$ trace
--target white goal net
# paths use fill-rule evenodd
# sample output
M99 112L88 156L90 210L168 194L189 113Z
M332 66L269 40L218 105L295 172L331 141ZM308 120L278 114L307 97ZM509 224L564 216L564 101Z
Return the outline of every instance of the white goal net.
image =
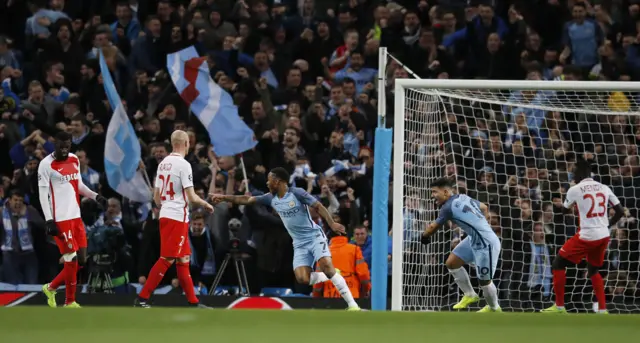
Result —
M502 252L494 279L503 310L532 311L550 306L554 300L551 264L561 245L577 231L577 219L572 215L564 216L561 211L562 201L571 181L573 164L579 158L592 159L598 167L593 178L611 187L626 209L625 217L611 230L611 240L601 272L605 279L608 309L615 312L640 312L640 245L638 219L640 204L640 160L638 149L640 138L640 83L624 82L435 80L403 80L396 80L394 113L393 200L393 254L392 309L414 311L447 310L460 299L461 293L444 265L447 256L464 237L459 228L441 229L426 247L420 243L421 232L438 216L438 208L431 199L430 183L443 175L457 181L457 190L487 204L490 210L490 223L502 241ZM566 303L569 311L593 311L595 300L584 263L567 270ZM479 292L474 268L469 268L475 289ZM485 305L482 301L471 311Z

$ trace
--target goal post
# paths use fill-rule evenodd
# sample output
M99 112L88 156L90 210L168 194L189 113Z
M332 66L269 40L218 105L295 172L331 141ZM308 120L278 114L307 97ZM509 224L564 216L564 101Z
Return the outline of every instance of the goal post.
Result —
M388 206L389 200L388 184L390 176L390 168L392 156L391 152L393 140L392 129L386 129L386 69L388 56L386 47L380 47L379 52L378 80L377 84L378 92L378 126L375 131L373 183L372 216L371 220L372 228L372 265L370 266L372 286L371 297L371 309L375 311L383 311L387 309L388 255L388 229L389 225L388 214L389 210Z
M611 242L601 271L605 279L609 310L621 313L640 312L640 241L637 217L640 204L640 160L638 152L640 137L640 82L576 81L501 81L495 80L395 79L392 175L392 266L391 309L397 311L447 311L462 296L444 265L447 255L464 236L459 228L441 229L427 246L420 244L420 236L426 226L436 218L439 210L431 199L430 182L442 176L456 181L457 192L468 194L487 204L491 214L490 223L501 239L503 248L495 278L503 311L534 311L553 304L551 263L561 245L577 231L574 217L560 214L561 201L570 184L572 167L578 157L594 160L594 178L610 186L628 210L620 223L611 229ZM594 304L591 285L584 264L568 269L566 301L569 311L592 311ZM469 269L474 287L479 292L475 270Z

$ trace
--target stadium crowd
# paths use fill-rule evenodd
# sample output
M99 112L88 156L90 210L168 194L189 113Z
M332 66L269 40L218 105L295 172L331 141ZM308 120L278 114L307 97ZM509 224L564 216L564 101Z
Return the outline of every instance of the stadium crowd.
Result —
M607 80L640 80L640 1L525 0L521 1L413 0L151 0L147 1L63 0L8 0L0 4L0 69L2 84L0 96L0 172L3 178L0 193L3 203L1 281L9 283L41 283L52 278L60 267L57 249L46 236L38 202L36 169L40 160L54 149L50 138L61 129L73 135L73 151L79 156L84 183L110 200L105 210L88 200L81 201L92 254L110 253L114 264L114 283L143 282L159 253L158 211L149 204L132 203L111 190L104 176L105 133L111 114L104 91L97 58L100 50L117 65L112 76L141 142L146 173L153 181L158 163L171 152L167 140L174 129L188 131L192 148L187 158L193 166L196 192L203 198L208 193L265 193L266 170L283 165L292 173L291 182L319 198L345 226L369 265L371 261L371 218L374 130L377 125L376 83L378 47L384 46L420 78ZM639 271L637 209L640 163L636 149L640 123L630 116L597 116L524 109L517 113L512 107L475 107L463 102L442 109L444 128L452 136L444 141L443 172L459 179L459 192L466 192L491 206L491 225L501 234L504 249L498 279L502 298L524 300L549 298L551 291L550 264L559 246L577 230L572 217L561 216L562 195L570 182L572 162L577 158L593 159L599 166L598 173L628 207L628 214L614 230L608 259L609 296L637 295ZM200 286L209 286L233 239L240 240L239 255L247 261L250 288L285 287L310 295L311 288L293 284L291 239L280 222L266 207L232 207L221 203L210 217L195 209L191 218L192 276ZM241 156L214 156L206 132L177 93L166 71L166 55L193 45L207 60L213 79L234 97L241 117L253 129L259 145ZM409 182L404 214L405 232L421 232L429 194L415 190ZM393 60L388 67L387 114L393 119L393 79L411 76ZM619 94L622 112L638 107L632 94ZM446 252L461 240L455 230L442 234ZM407 150L420 157L420 144L407 143ZM447 289L450 284L443 269L438 284ZM522 94L521 102L535 101L536 92ZM407 160L407 174L423 160ZM234 285L234 273L227 273L222 284ZM574 274L577 288L588 287ZM419 236L406 235L408 242L419 242ZM178 288L172 274L164 280ZM364 282L369 274L359 270L357 274ZM243 164L249 183L244 182Z

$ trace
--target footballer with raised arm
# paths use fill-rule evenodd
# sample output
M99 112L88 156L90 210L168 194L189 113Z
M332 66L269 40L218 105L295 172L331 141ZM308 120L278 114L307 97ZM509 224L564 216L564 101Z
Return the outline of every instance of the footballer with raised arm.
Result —
M277 167L271 170L268 176L267 185L269 193L259 196L239 196L211 194L214 203L227 202L242 205L260 204L272 207L279 215L293 240L294 251L293 268L296 279L299 283L312 285L330 280L346 302L350 311L359 311L360 309L353 297L345 280L333 266L326 236L320 226L313 222L308 207L314 207L333 231L345 234L345 228L333 220L332 216L324 206L315 198L302 189L288 186L289 174L284 168ZM321 272L313 272L311 267L317 262Z
M208 308L207 306L200 304L195 292L189 268L191 251L189 240L189 204L201 206L209 213L213 213L213 207L195 193L194 189L192 169L190 163L184 158L189 150L189 139L186 132L178 130L172 133L171 137L172 153L165 157L158 166L153 196L155 204L160 207L159 220L161 245L159 258L150 271L144 286L135 302L135 307L150 308L149 299L171 265L177 261L176 267L179 284L185 293L188 303L192 306L202 308Z

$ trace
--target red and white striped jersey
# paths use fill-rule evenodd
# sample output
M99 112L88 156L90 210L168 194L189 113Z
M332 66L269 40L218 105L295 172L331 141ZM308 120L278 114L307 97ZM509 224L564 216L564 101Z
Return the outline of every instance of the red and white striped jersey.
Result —
M188 202L185 189L193 187L193 180L192 169L190 163L180 156L175 154L169 154L159 165L157 171L155 182L155 188L159 190L161 201L160 218L168 218L183 222L189 222L189 215Z
M578 211L579 219L579 237L584 240L589 241L597 240L610 236L609 229L608 205L615 206L619 204L619 200L609 187L598 182L588 177L570 188L567 193L564 203L564 207L568 209L575 204Z
M38 169L38 183L39 187L49 187L49 203L40 204L42 206L50 206L54 222L59 222L79 218L81 217L80 204L79 183L81 179L78 156L70 153L65 161L59 161L54 158L52 153L45 157L40 163Z

